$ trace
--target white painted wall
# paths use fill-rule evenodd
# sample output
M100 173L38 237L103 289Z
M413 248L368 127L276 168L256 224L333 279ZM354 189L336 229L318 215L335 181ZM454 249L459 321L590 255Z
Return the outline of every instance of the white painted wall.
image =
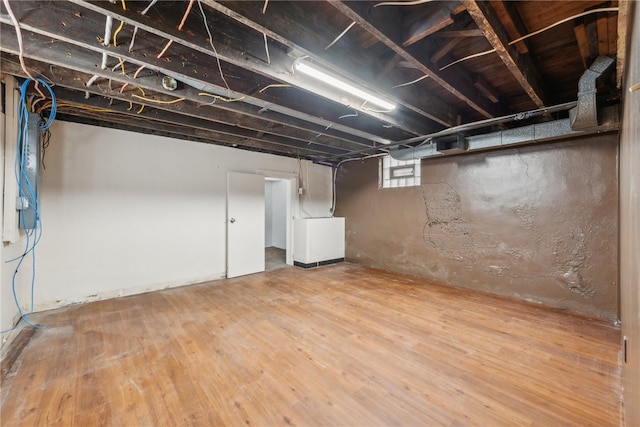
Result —
M274 181L265 181L265 248L273 246L273 187Z
M36 311L88 300L128 294L220 278L226 274L226 171L259 173L281 177L298 176L298 162L294 159L191 142L57 121L53 126L51 144L46 153L46 169L43 173L41 202L44 233L37 252ZM312 195L304 209L318 216L328 216L331 203L331 168L303 162L306 181ZM2 282L3 312L7 293L6 267ZM294 206L294 216L299 216L299 206Z
M286 249L286 214L287 192L287 183L284 181L273 181L272 188L272 201L271 205L272 209L271 218L272 216L271 231L272 237L271 246L282 249Z

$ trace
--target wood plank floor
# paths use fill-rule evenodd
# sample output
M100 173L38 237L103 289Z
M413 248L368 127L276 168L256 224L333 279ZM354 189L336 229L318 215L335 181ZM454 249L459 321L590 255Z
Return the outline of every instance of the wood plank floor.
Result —
M99 425L140 426L199 425L260 426L283 425L311 426L434 425L463 426L538 425L619 426L620 386L618 363L619 330L606 322L495 296L436 285L424 280L382 272L348 264L339 264L306 271L289 267L258 275L80 305L32 316L47 329L37 330L2 384L0 425L95 426Z

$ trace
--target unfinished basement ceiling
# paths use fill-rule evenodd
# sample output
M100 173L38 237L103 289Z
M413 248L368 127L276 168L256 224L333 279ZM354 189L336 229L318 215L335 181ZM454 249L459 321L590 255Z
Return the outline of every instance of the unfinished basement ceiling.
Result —
M50 1L8 0L22 30L24 63L32 75L51 83L58 100L58 118L314 160L333 164L345 159L386 152L384 146L458 125L551 106L577 100L578 79L598 56L617 56L617 70L597 92L605 103L618 103L624 48L626 2L578 1L430 1L396 2L368 1L153 1ZM294 66L302 61L355 84L397 105L391 110L386 110L304 74ZM2 72L24 78L26 74L19 64L20 49L14 24L3 3L0 28ZM567 112L557 112L540 116L536 120L551 120Z

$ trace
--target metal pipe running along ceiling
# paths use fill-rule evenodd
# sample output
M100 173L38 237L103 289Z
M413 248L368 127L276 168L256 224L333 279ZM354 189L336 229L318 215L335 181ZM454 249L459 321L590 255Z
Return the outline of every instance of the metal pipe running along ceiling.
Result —
M510 147L511 146L563 140L568 138L619 130L620 121L618 105L610 106L599 111L596 102L597 80L601 78L614 62L610 57L602 56L597 58L580 79L578 101L544 109L535 110L531 113L524 113L524 116L512 115L501 118L472 123L452 128L430 135L405 141L405 144L423 139L432 143L404 149L393 149L388 152L394 158L400 160L409 160ZM467 137L462 135L462 131L483 127L491 124L504 123L531 117L547 112L569 110L570 118L529 125L507 130Z

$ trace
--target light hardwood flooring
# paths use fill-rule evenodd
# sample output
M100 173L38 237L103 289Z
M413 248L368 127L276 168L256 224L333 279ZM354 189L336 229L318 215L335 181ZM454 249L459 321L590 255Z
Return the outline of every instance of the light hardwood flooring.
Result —
M32 316L47 329L37 330L2 383L0 425L95 426L101 425L128 426L242 426L362 426L385 425L431 426L572 425L614 426L620 423L620 384L618 364L619 329L604 321L486 294L436 285L428 281L342 263L309 270L288 267L261 274L75 306Z

